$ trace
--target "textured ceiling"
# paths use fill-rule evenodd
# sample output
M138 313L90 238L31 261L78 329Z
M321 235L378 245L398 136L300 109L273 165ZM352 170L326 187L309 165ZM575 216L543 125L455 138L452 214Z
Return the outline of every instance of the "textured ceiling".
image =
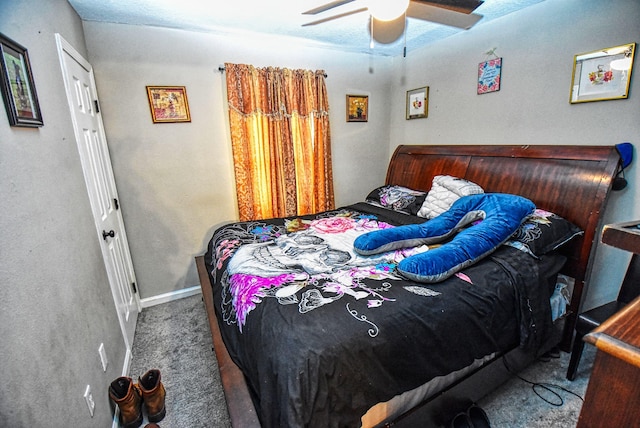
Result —
M357 0L316 16L304 16L302 12L329 2L329 0L251 0L215 2L211 0L67 0L83 20L138 25L145 25L224 34L254 34L280 36L302 40L306 45L326 46L349 52L358 52L393 56L403 55L404 37L388 44L376 43L370 48L369 14L364 12L312 26L302 27L304 23L329 15L350 11L367 5L365 0ZM471 30L464 30L411 18L406 21L406 46L409 51L462 31L470 31L497 18L544 0L486 0L474 13L484 16Z

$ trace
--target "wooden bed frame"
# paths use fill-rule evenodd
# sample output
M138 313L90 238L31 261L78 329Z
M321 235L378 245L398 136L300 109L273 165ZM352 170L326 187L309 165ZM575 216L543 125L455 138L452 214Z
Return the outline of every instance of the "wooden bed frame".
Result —
M572 241L561 250L569 259L561 272L576 279L560 343L561 349L568 352L571 346L576 316L589 283L595 250L596 233L602 225L601 219L619 163L619 155L614 146L556 146L546 145L512 146L448 145L442 146L420 145L400 145L394 152L387 171L386 184L400 185L415 189L429 191L434 175L450 175L466 179L480 185L485 191L517 194L529 198L540 208L556 213L584 229L584 235ZM202 255L196 260L204 301L213 338L213 342L232 425L240 428L261 427L243 375L231 359L222 340L213 304L212 286Z

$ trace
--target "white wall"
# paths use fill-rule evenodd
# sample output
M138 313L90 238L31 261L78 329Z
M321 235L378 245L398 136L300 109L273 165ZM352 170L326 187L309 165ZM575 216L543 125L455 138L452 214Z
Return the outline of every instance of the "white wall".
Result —
M636 53L636 70L632 79L629 99L575 104L568 103L574 54L640 41L640 3L636 0L546 0L539 4L452 37L446 40L409 53L408 57L395 59L390 116L391 122L390 152L398 144L539 144L612 145L627 141L640 148L640 73L638 69L639 57ZM630 255L623 251L600 244L595 263L591 289L584 303L584 307L591 307L614 299ZM624 191L612 192L605 218L606 223L640 219L640 196L638 159L625 173L629 184ZM503 60L501 91L480 95L476 94L477 64L488 58L484 53L493 48ZM427 119L405 121L405 91L420 86L430 86L429 115Z
M237 212L226 106L225 79L217 68L226 62L293 68L324 69L328 75L327 82L329 96L336 203L340 206L360 200L374 187L384 182L386 165L389 123L387 105L391 59L349 54L262 37L224 36L159 28L91 22L84 22L90 61L94 67L104 122L141 297L146 298L199 284L192 257L203 253L215 227L238 218ZM152 124L145 85L186 85L192 123ZM370 95L369 123L346 123L346 94Z

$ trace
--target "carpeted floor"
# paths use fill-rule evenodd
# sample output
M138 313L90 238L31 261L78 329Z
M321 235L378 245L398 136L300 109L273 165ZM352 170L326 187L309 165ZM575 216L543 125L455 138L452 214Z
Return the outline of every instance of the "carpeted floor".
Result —
M134 341L132 366L130 376L135 380L149 369L156 368L160 370L167 393L166 401L167 415L159 424L162 428L224 428L230 425L205 311L200 295L190 297L144 309L139 317ZM478 403L487 413L493 428L522 428L575 427L582 404L581 399L566 391L554 388L558 397L536 386L514 377L499 389ZM586 346L575 381L569 382L565 377L569 356L565 352L547 362L536 362L518 375L530 382L554 384L583 397L585 392L595 353L593 346ZM535 390L555 405L547 403L537 395Z
M486 412L491 422L492 427L519 428L567 428L576 426L582 405L595 355L595 347L585 344L585 349L574 381L567 381L566 375L570 354L561 352L559 358L551 359L547 362L539 361L517 374L521 378L513 377L498 389L478 403ZM534 387L533 383L539 384ZM545 389L546 384L549 388Z
M166 390L166 416L159 424L161 428L216 428L231 427L221 384L205 309L200 294L144 309L139 316L134 339L133 358L130 375L135 380L149 369L156 368L161 371L162 381Z

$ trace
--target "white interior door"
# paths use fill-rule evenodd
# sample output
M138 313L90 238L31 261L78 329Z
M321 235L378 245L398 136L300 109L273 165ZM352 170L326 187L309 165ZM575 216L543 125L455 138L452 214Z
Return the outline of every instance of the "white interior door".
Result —
M127 349L127 358L125 366L129 363L138 313L141 308L135 277L119 203L105 134L102 121L92 67L75 49L57 33L56 39L68 101L74 125L77 143L96 227L119 320Z

